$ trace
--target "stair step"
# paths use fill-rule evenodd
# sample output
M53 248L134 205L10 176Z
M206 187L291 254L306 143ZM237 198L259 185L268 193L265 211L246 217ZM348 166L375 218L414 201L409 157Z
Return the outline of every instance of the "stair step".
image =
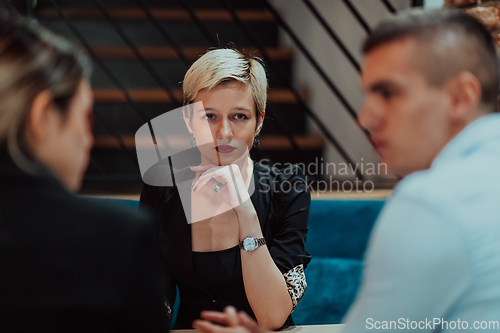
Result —
M62 9L65 16L71 19L89 19L98 20L105 19L101 11L97 9L81 7L81 8L67 7ZM182 9L151 9L152 14L157 20L164 21L191 21L189 13ZM148 20L147 16L141 9L127 8L111 8L107 10L112 18L122 21L135 20ZM229 12L217 9L196 9L195 14L201 20L207 22L232 22L233 20ZM237 10L238 17L242 20L248 22L273 22L274 19L271 13L265 10ZM48 8L38 11L38 17L45 19L60 19L58 12L52 8Z
M135 102L156 103L168 103L172 102L167 93L162 90L146 89L133 89L128 91L130 95ZM126 102L126 99L120 90L112 89L96 89L94 92L94 98L96 103L117 103ZM292 92L285 89L271 89L268 93L268 103L293 104L297 102ZM182 91L178 89L173 90L175 98L179 101L182 101L183 97ZM303 99L308 99L308 92L305 90L301 90L300 93Z
M139 50L140 54L144 57L151 60L174 60L179 58L176 51L172 48L168 47L140 47ZM98 57L105 59L137 59L134 53L131 49L124 47L98 47L94 49ZM293 56L293 51L289 48L276 47L278 48L267 48L266 51L271 58L278 60L291 60ZM183 47L182 52L188 59L195 60L200 56L207 52L207 47ZM262 55L260 51L251 47L238 47L239 50L242 50L249 54L254 54L257 56L261 57Z
M159 89L162 87L153 77L140 60L132 58L130 59L102 59L108 70L117 78L126 89ZM172 89L178 89L182 87L182 82L187 71L194 59L186 63L179 59L175 58L173 59L148 59L146 60L152 68L154 72L161 80L166 85ZM274 68L267 67L268 81L270 89L286 88L286 82L291 82L292 61L288 59L281 60L275 59L274 63L278 70L284 77L285 81L281 80ZM97 63L92 74L92 86L96 89L114 89L116 87L110 79L108 75ZM207 48L200 48L199 51L205 50L206 52Z
M181 8L178 0L142 0L149 8ZM137 8L139 4L134 0L101 0L99 1L103 6L110 7L119 7L121 8L126 7ZM245 9L260 9L264 7L260 1L236 0L231 0L231 3L234 8ZM85 7L95 8L93 1L71 0L56 0L60 7L76 7L80 8ZM191 7L196 8L223 8L223 5L218 1L196 0L189 0L188 2ZM36 7L40 9L45 8L50 8L51 4L47 1L38 1L38 6Z
M258 149L271 150L291 150L293 148L288 138L284 136L272 135L260 137L260 145ZM302 150L321 150L324 146L325 143L323 137L313 136L293 136L298 146ZM96 150L120 150L121 148L116 138L109 136L96 137L93 149ZM122 136L123 143L130 149L136 149L135 136L126 135L128 136Z
M125 47L127 46L109 22L102 20L73 20L72 24L92 47L108 47L112 46ZM210 44L200 28L190 21L164 21L160 23L162 27L171 37L177 45L182 46L210 47ZM134 44L139 47L164 46L168 45L151 21L120 21L119 25L123 31ZM220 22L203 22L209 33L214 39L219 41L219 46L226 46L230 43L237 45L251 45L252 43L235 23L231 21L222 21ZM261 43L268 47L276 47L278 43L278 29L275 22L247 22L248 26ZM71 30L62 19L46 19L38 17L40 23L57 33L64 35L78 43Z

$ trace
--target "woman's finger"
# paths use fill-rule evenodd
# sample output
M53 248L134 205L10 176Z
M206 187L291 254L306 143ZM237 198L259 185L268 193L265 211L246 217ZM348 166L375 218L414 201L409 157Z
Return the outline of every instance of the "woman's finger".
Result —
M217 167L218 167L218 165L212 164L205 164L207 165L202 165L190 166L190 169L195 172L204 172L212 168Z
M231 177L231 173L234 174L235 178L241 178L242 180L241 172L238 166L239 165L230 164L232 165L223 166L221 167L217 166L209 168L202 173L200 177L202 178L210 176L214 178L218 176L223 177L227 180Z
M238 325L238 320L236 308L233 308L235 307L229 305L224 308L224 314L226 314L227 325L230 326L234 326Z
M222 331L223 327L211 323L211 322L203 320L195 320L193 323L193 327L201 332L208 333L222 333L225 331Z
M215 178L222 179L221 183L223 183L228 191L229 199L228 203L234 208L249 199L249 194L245 183L242 177L239 167L236 165L229 165L221 168L217 167L208 170L198 177L192 186L193 188L193 192L196 192L204 186L211 180ZM211 186L214 190L215 185Z
M228 320L228 316L226 313L217 311L203 311L200 313L200 317L205 320L224 325L228 324L227 318Z
M193 323L193 327L201 332L206 333L253 333L246 328L241 326L231 327L225 327L214 324L208 321L202 320L195 320Z
M237 315L239 322L239 324L245 327L251 331L251 333L266 333L269 332L265 330L260 327L256 321L245 312L244 311L240 311Z
M237 313L236 309L232 306L227 306L224 310L224 312L212 311L202 311L199 316L203 319L216 323L228 326L234 326L238 325L238 320Z
M212 186L212 183L209 184L208 183L213 181L215 184L215 182L220 183L211 177L200 177L195 183L193 191L195 191L196 192L198 188L200 189L204 186L208 184L209 186Z
M217 171L208 172L208 171L201 175L195 182L194 186L194 190L195 192L197 188L200 188L204 186L207 182L216 177L218 178L222 178L223 179L225 183L231 182L231 177L229 173L225 170L215 170Z

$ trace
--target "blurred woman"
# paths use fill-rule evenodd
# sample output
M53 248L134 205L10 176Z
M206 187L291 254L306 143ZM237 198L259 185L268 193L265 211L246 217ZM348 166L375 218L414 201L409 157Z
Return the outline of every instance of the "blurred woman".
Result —
M252 160L248 153L259 146L258 137L263 125L267 96L267 77L260 59L244 55L234 49L218 49L209 51L197 60L186 73L183 84L184 104L184 119L200 162L184 172L180 178L194 180L187 185L178 183L176 187L155 187L146 185L141 196L141 205L154 211L160 223L160 240L167 267L167 300L170 306L174 305L177 285L180 293L180 307L174 328L189 328L202 310L222 310L228 303L256 318L261 325L273 329L292 324L290 315L305 291L306 285L304 270L311 258L304 250L310 202L310 196L301 169L294 165L281 170ZM181 200L187 190L189 201Z
M141 215L76 197L70 193L79 188L89 160L89 154L93 141L91 127L93 97L89 82L90 61L77 47L32 22L27 21L14 14L8 14L0 5L0 268L0 327L3 332L61 332L166 331L167 323L161 285L163 276L155 241L155 229L149 220Z

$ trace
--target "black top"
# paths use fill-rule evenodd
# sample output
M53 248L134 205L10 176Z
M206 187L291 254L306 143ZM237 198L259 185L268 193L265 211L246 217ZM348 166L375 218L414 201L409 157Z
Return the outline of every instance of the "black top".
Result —
M155 227L152 221L142 214L130 210L101 203L94 199L78 198L71 194L54 178L47 171L44 176L36 177L28 176L17 167L4 151L0 152L0 332L164 332L168 330L168 324L163 297L164 268L162 267Z
M167 299L170 305L174 304L176 293L175 285L178 285L181 301L174 329L191 328L192 321L198 318L201 310L214 310L221 311L227 305L233 305L239 310L243 310L254 316L245 294L241 268L240 255L237 256L236 268L228 286L222 293L215 295L206 289L196 274L193 265L191 226L187 221L178 191L176 187L157 187L145 185L142 192L140 204L142 208L148 208L157 216L159 223L160 244L167 268ZM256 210L267 246L275 263L283 274L301 264L306 267L310 260L310 255L305 252L305 242L311 197L301 169L295 164L281 170L254 161L255 192L251 195L251 200ZM291 316L284 325L292 325Z
M193 251L193 264L194 270L202 285L207 291L209 293L218 297L230 284L235 272L236 267L238 267L237 263L238 257L241 253L238 245L236 246L225 250L206 252L199 252Z

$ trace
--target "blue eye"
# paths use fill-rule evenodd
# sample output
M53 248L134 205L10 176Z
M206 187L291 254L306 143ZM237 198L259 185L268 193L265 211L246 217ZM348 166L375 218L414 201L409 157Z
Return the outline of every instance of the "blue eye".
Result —
M238 114L236 116L235 114L235 118L238 120L240 120L249 119L243 114Z
M210 120L214 119L214 115L212 114L207 114L202 118L209 120Z

